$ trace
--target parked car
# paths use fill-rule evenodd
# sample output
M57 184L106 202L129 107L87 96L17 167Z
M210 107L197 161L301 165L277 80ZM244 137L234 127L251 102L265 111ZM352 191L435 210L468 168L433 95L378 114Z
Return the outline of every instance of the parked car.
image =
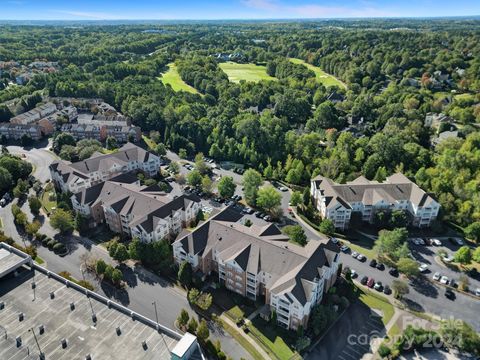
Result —
M259 218L263 217L260 215L263 214L259 211L257 211L254 213L255 217Z
M442 242L438 239L431 239L433 245L437 246L441 246L442 244Z
M269 222L271 222L273 220L271 216L269 215L267 215L263 217L263 220Z
M455 298L455 293L450 289L446 289L445 292L445 297L446 297L451 300L454 300Z
M357 261L358 260L362 262L366 261L366 257L362 254L359 254L357 257Z
M440 283L446 285L449 283L449 280L447 276L442 276L440 279Z
M435 272L433 276L433 280L438 281L440 280L441 276L442 275L438 272Z
M244 210L246 214L253 214L254 212L254 210L252 208L248 207L247 206Z
M480 297L480 288L476 288L475 293L476 296L479 297Z
M445 262L450 263L454 260L454 257L450 255L451 256L445 256L441 259Z
M374 288L374 289L378 291L382 291L383 290L383 286L382 282L379 281L375 283Z
M348 246L344 245L342 245L340 249L341 251L345 253L348 252L349 248Z
M351 269L350 272L351 278L354 279L354 278L358 277L358 273L353 269Z
M333 237L330 239L332 242L332 243L337 244L339 241L337 238Z
M376 267L377 263L375 259L372 259L369 264L370 267Z
M422 273L424 273L428 271L428 265L426 264L421 264L419 267L419 271Z
M389 273L391 276L398 277L399 274L397 269L395 268L390 268Z
M391 288L390 289L389 285L385 285L384 289L383 290L384 294L389 295L392 293Z
M367 284L368 287L372 288L375 284L375 280L373 278L369 278Z
M463 246L464 245L464 241L460 238L454 238L455 243L459 246Z
M380 263L377 263L376 268L381 271L383 271L385 268L384 264Z
M360 282L362 285L366 285L368 281L369 280L367 276L366 276L362 277L362 278Z
M284 186L282 186L278 189L283 192L289 191L288 190L288 188Z
M354 251L351 253L351 255L353 258L357 258L358 254L359 256L358 252Z

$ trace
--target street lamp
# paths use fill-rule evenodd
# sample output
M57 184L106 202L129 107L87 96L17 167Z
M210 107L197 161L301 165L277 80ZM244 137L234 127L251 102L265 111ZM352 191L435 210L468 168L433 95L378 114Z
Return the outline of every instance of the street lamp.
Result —
M156 328L158 332L160 329L159 330L158 314L156 305L156 301L153 301L152 304L154 306L156 318L156 323L157 325ZM167 349L168 351L169 349L168 345L165 340L162 332L160 331L160 334L165 345Z
M41 349L38 341L34 330L33 327L27 331L32 332L33 335L37 346L39 351L39 358L40 360L44 360L45 358L45 356Z

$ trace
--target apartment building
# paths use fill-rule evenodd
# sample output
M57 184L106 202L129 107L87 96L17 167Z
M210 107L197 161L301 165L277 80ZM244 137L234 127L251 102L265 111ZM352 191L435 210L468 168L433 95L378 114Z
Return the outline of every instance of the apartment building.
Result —
M151 186L141 186L135 176L131 174L123 174L106 181L102 182L91 187L83 189L71 197L73 209L90 219L90 226L94 227L105 222L112 231L132 238L136 237L145 242L158 241L165 238L174 238L184 228L194 221L201 206L200 198L194 195L183 195L173 199L166 195L157 185Z
M181 234L173 244L173 254L176 263L189 262L195 270L205 275L214 274L227 289L254 300L263 300L271 310L276 312L278 324L285 328L296 329L301 325L306 327L312 308L322 300L324 294L336 281L339 262L339 248L330 242L326 243L311 241L304 248L288 242L288 238L273 224L248 227L238 222L242 215L229 208L227 208L191 232Z
M19 124L26 125L34 123L41 119L46 117L56 112L57 108L55 104L48 102L29 111L16 116L10 119L10 123L15 124Z
M136 126L127 126L105 125L99 125L95 123L91 124L63 124L60 131L71 134L76 140L87 139L95 139L103 142L109 137L115 138L118 143L125 143L129 141L138 142L141 138L141 129Z
M40 125L32 124L28 125L7 123L0 123L0 136L12 140L20 140L24 135L34 140L40 140L42 137L42 128Z
M362 176L345 184L338 184L326 177L318 176L312 180L310 192L316 207L322 217L332 220L336 228L344 230L348 228L353 213L358 213L362 221L372 223L377 212L384 211L404 210L412 215L412 225L416 227L428 227L437 217L440 207L439 203L414 183L401 173L397 173L387 178L383 183L371 181Z
M96 125L101 126L105 125L110 126L118 126L122 127L131 125L131 119L127 117L120 114L106 116L106 115L82 114L80 114L77 119L78 124L87 125Z
M134 171L141 171L145 173L149 176L155 175L160 168L161 162L159 157L131 143L127 143L114 153L108 154L95 153L88 159L73 163L61 160L53 162L50 166L50 171L52 179L57 188L65 192L69 191L73 193L100 183L119 175Z

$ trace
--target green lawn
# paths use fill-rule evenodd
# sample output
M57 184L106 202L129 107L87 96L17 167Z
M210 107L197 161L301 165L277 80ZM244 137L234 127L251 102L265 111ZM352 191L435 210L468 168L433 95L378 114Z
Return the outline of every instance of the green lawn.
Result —
M159 78L165 85L169 84L174 91L184 91L192 93L198 93L196 89L189 85L184 82L180 76L174 63L171 63L167 65L169 67L168 71L162 74Z
M275 359L286 360L291 359L295 354L295 353L288 344L294 344L294 334L277 326L273 326L269 323L257 316L249 326L250 334L264 349L268 354L273 354Z
M387 298L383 296L366 289L359 289L360 293L359 300L369 307L379 310L383 313L382 320L383 324L385 325L389 322L392 317L394 313L394 309L393 305L389 302Z
M267 67L253 64L242 64L231 62L219 63L220 68L226 73L230 81L235 82L239 82L242 80L249 82L257 82L263 80L276 80L276 78L269 76L266 72L266 68Z
M55 191L52 183L52 186L48 186L51 184L47 185L41 197L41 201L44 208L48 213L51 213L53 208L57 206L57 204L56 200L51 200L49 199L49 195L51 192L55 193Z
M250 353L254 360L263 360L262 356L250 342L249 343L245 337L239 332L243 330L236 330L238 329L232 327L226 323L227 322L222 321L222 325L223 329L231 335L244 349Z
M154 150L156 147L156 143L151 139L147 136L146 135L142 135L142 138L146 144L148 146L149 150Z
M306 67L314 72L318 81L322 83L325 87L337 86L341 88L347 88L346 84L341 81L335 77L325 72L319 68L304 61L305 60L294 58L289 58L289 59L292 63L299 64L306 66Z

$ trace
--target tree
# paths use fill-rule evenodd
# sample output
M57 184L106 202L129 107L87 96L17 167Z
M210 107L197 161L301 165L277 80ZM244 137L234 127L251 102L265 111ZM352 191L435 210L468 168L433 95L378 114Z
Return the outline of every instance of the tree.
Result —
M113 266L109 265L107 265L104 272L104 278L108 280L112 280L114 271L115 270Z
M41 223L37 220L35 220L31 223L27 223L25 226L25 230L27 234L32 236L36 234L39 230L41 226Z
M179 149L179 150L178 154L180 158L185 159L187 158L187 153L186 149L183 148Z
M198 170L194 169L187 175L187 183L192 186L198 186L201 184L202 180L202 176Z
M290 202L292 206L297 206L302 203L303 199L302 197L302 193L298 191L294 191L291 196L291 198Z
M205 319L202 319L197 329L197 336L201 343L202 342L203 343L208 339L209 335L209 330L206 322Z
M464 274L462 274L459 276L458 285L460 290L464 291L468 291L469 285L470 284L468 276Z
M207 193L211 193L213 187L213 183L209 176L208 177L207 175L202 178L202 190Z
M96 273L100 275L104 274L106 269L107 265L104 260L100 259L96 262L95 268L96 272Z
M166 149L165 145L162 143L158 143L155 147L155 153L160 156L165 156L167 152Z
M335 227L333 221L329 219L323 219L319 227L319 231L326 235L332 236L335 232Z
M182 328L186 326L189 320L189 316L188 312L184 309L182 309L178 317L177 318L177 322L180 328L181 326Z
M114 259L120 262L122 262L126 261L129 257L129 253L126 246L123 244L118 244L118 245L113 256Z
M108 136L106 140L106 148L109 150L113 150L117 148L118 146L117 142L115 138L111 136Z
M454 319L445 320L440 328L440 334L444 342L447 346L459 349L461 351L478 355L480 354L480 335L469 325L462 320Z
M141 259L141 253L143 248L142 243L138 238L134 238L130 243L128 247L128 251L130 259L139 260Z
M17 198L24 198L28 193L29 185L27 181L26 180L18 179L17 184L14 188L13 191L13 195Z
M289 236L292 241L304 247L307 243L307 237L303 229L300 225L288 225L283 228L283 231Z
M0 191L2 191L2 192L10 189L12 185L12 176L8 171L8 170L2 167L0 167Z
M222 198L229 198L233 196L235 192L236 186L236 185L233 180L233 177L227 176L223 176L219 181L217 185L217 187L219 194Z
M112 272L111 279L114 284L119 284L123 278L123 274L122 274L121 270L117 269L114 269Z
M310 320L310 326L316 336L317 336L325 330L326 330L329 325L334 318L334 314L332 309L326 306L322 305L318 305L313 309Z
M337 116L335 107L333 103L329 101L325 101L318 106L314 113L313 118L308 121L306 126L309 131L317 131L323 129L336 128L340 130L344 124L344 120Z
M454 257L454 261L463 265L467 265L471 263L472 258L472 254L471 249L467 246L462 246L455 252Z
M394 279L392 283L392 290L394 294L394 297L398 299L402 299L403 296L409 293L409 287L407 283L403 281Z
M180 167L178 163L173 161L169 164L169 167L170 171L174 173L174 174L178 174L180 169Z
M394 228L402 228L407 226L408 219L407 216L406 212L403 210L394 210L391 214L389 225Z
M480 263L480 246L478 247L474 250L474 251L472 255L473 260L478 263Z
M187 331L193 334L195 334L197 330L198 326L198 324L197 320L193 317L188 321L187 327Z
M73 230L74 228L74 220L72 215L70 211L67 211L63 209L57 208L53 213L50 218L50 222L52 227L58 230L63 233L65 233Z
M408 256L409 252L407 243L406 242L408 235L408 231L404 228L397 228L390 231L388 230L383 230L379 232L379 237L375 243L374 250L378 257L388 257L392 260L396 262L399 258Z
M465 235L467 238L472 239L478 242L480 239L480 222L476 221L478 222L473 222L473 223L469 225L464 229Z
M397 262L397 269L408 277L413 277L418 276L420 272L419 269L419 263L409 258L400 258Z
M303 192L302 197L303 195L303 203L305 206L309 206L307 205L311 204L311 198L310 189L307 187L306 187Z
M39 211L42 205L40 200L35 196L30 196L28 199L29 206L32 213L32 214L37 215L39 214Z
M259 188L263 183L263 181L260 173L253 169L249 169L244 172L243 178L243 182L242 182L244 189L244 193L246 202L251 205L256 205L257 195Z
M203 153L198 153L195 157L195 168L199 173L203 175L207 172L208 168L205 162Z
M180 265L178 273L178 278L179 282L188 288L191 284L192 283L193 271L190 263L189 263L185 261L180 264Z
M272 214L280 207L281 203L282 196L273 186L269 185L261 188L258 191L257 199L256 201L257 205Z

